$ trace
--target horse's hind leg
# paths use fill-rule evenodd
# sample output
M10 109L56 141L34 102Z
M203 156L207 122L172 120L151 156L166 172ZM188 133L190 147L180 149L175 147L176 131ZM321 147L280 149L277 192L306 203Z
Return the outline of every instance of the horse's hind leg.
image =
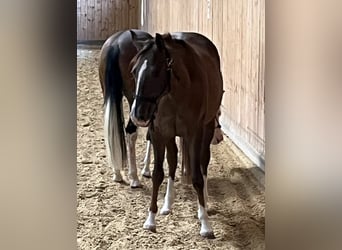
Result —
M141 172L142 175L147 178L151 178L150 164L151 158L151 144L149 132L147 132L146 137L147 143L146 150L146 154L144 160L144 166Z
M129 169L128 171L130 182L131 189L132 188L136 188L141 187L141 183L140 182L137 174L136 159L136 151L135 151L137 136L137 128L129 118L129 121L126 128L126 136L128 148L127 154L128 152L128 165Z
M202 141L203 135L201 130L190 143L190 162L192 173L192 182L195 189L198 195L198 207L199 205L198 213L198 217L201 223L200 235L207 238L215 238L212 227L210 225L206 207L206 203L204 195L205 191L204 190L205 186L204 183L205 179L202 173L201 168L201 156L200 156L202 145ZM206 147L210 147L209 143Z
M163 206L160 212L160 214L166 215L170 213L173 202L174 202L175 196L174 186L175 174L177 166L177 146L174 138L168 142L166 146L167 150L167 160L169 167L169 175L168 180L167 189Z
M207 171L210 160L210 146L209 146L212 140L215 128L214 129L215 122L210 122L206 127L203 134L202 144L201 153L201 170L203 175L204 183L204 190L203 188L204 197L206 208L207 211L208 209L208 199L207 180Z

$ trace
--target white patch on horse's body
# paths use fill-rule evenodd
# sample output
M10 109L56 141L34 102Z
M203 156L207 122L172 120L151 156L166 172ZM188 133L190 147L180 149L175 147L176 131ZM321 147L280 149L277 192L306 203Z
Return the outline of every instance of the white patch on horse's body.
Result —
M113 136L119 133L119 129L117 126L117 115L115 106L111 102L110 97L106 103L105 109L104 120L104 136L106 148L108 159L108 164L113 167L114 173L113 180L120 183L123 179L121 173L123 161L122 158L122 152L120 140L120 136Z
M201 223L201 226L200 235L204 237L213 238L214 236L213 230L209 222L207 211L207 209L200 205L199 206L198 213L198 217Z
M171 210L171 208L175 198L174 183L174 182L170 176L168 179L167 189L165 197L163 206L160 212L160 214L165 215L169 214Z
M136 96L138 96L140 84L142 76L147 67L147 60L145 59L142 65L139 70L138 75L138 77L136 83ZM135 116L136 102L135 98L132 105L131 113L130 111L130 116L133 122L137 125L143 126L146 124L140 124L138 119Z
M135 146L137 138L137 132L135 132L131 134L128 133L126 137L127 137L128 151L127 150L128 156L128 162L129 170L128 172L130 180L130 186L133 188L142 186L141 185L137 174L136 159L136 155Z
M155 219L156 213L151 212L150 210L147 218L143 226L144 229L149 230L153 232L157 231L156 230L156 224Z
M142 175L146 177L151 177L150 165L151 151L151 143L148 139L147 141L146 154L144 160L144 166L142 170Z

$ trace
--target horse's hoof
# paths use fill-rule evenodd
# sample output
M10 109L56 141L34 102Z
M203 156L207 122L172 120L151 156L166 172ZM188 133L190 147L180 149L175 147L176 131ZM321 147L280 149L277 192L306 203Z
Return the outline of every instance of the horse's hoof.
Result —
M121 174L114 174L113 179L114 182L123 182L123 178L122 178Z
M151 178L152 176L151 177L151 172L149 171L142 171L142 176L146 178Z
M143 174L142 176L149 179L153 177L149 174Z
M171 210L166 208L162 208L160 211L161 216L162 215L166 215L170 214Z
M152 225L152 224L145 223L143 226L143 229L148 230L154 233L156 233L156 225Z
M141 188L142 186L142 185L139 180L132 180L130 183L130 187L134 189L135 188Z
M210 231L206 232L200 232L200 235L205 238L210 239L215 239L215 236L213 231Z

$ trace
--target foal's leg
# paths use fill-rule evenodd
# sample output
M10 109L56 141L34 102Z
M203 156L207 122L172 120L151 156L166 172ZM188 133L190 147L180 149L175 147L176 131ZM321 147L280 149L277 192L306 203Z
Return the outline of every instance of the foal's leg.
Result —
M150 165L151 146L150 136L148 131L146 137L147 142L146 153L144 160L144 166L141 172L143 176L147 178L151 178Z
M167 159L169 167L169 175L168 180L167 189L163 206L160 212L160 214L165 215L169 214L175 197L174 184L176 168L177 168L177 146L174 138L168 142L166 146L167 150Z
M136 158L136 153L135 149L137 137L137 128L129 118L129 121L126 128L126 136L128 148L127 155L128 153L128 164L129 168L128 172L130 181L130 184L131 188L136 188L141 187L141 184L137 175Z
M200 131L190 143L190 161L192 172L192 182L195 189L198 195L198 203L199 207L198 212L198 217L201 223L200 235L207 238L215 238L212 227L209 222L204 195L204 180L200 164L201 156L200 158L202 139L202 131Z
M156 228L155 217L158 209L157 204L157 200L159 188L164 178L163 164L165 151L165 145L162 140L162 138L156 138L156 139L152 137L152 141L154 153L154 166L152 178L152 182L153 186L152 191L152 196L151 203L148 216L143 226L143 228L149 230L153 232L156 232Z

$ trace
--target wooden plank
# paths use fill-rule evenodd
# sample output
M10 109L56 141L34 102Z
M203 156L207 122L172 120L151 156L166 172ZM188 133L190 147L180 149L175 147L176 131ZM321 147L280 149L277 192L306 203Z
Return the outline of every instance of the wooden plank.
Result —
M223 73L224 88L225 92L223 96L222 105L225 109L228 112L221 114L224 116L230 114L229 102L231 93L229 74L229 70L228 66L229 62L229 39L228 26L229 28L228 21L228 5L229 1L223 1L222 4L222 34L225 40L222 44L221 65L222 75Z
M80 21L81 25L80 31L80 35L78 39L81 40L85 40L87 39L86 35L87 25L87 0L84 0L80 2L81 8L81 19Z
M223 43L222 34L223 30L222 26L223 22L222 17L222 0L215 0L217 1L213 1L213 22L212 20L213 28L213 41L217 48L220 55L221 57L222 53L222 41Z
M129 22L129 5L128 1L130 0L122 0L121 3L121 22L122 26L118 28L121 29L127 29L131 28Z
M87 11L87 40L93 40L96 38L95 35L95 15L94 11L95 7L95 0L88 0Z
M104 39L101 37L102 21L102 5L101 0L95 0L95 35L94 40L99 39Z
M77 40L81 40L79 39L81 27L80 20L81 22L81 13L80 0L77 0Z
M128 5L128 23L129 28L139 28L138 24L138 20L140 20L140 14L138 10L139 10L137 3L137 0L129 0Z
M102 2L101 0L101 10L102 8L101 15L102 22L101 25L101 31L100 35L101 39L106 40L108 37L108 32L107 34L108 26L108 1L103 0Z

